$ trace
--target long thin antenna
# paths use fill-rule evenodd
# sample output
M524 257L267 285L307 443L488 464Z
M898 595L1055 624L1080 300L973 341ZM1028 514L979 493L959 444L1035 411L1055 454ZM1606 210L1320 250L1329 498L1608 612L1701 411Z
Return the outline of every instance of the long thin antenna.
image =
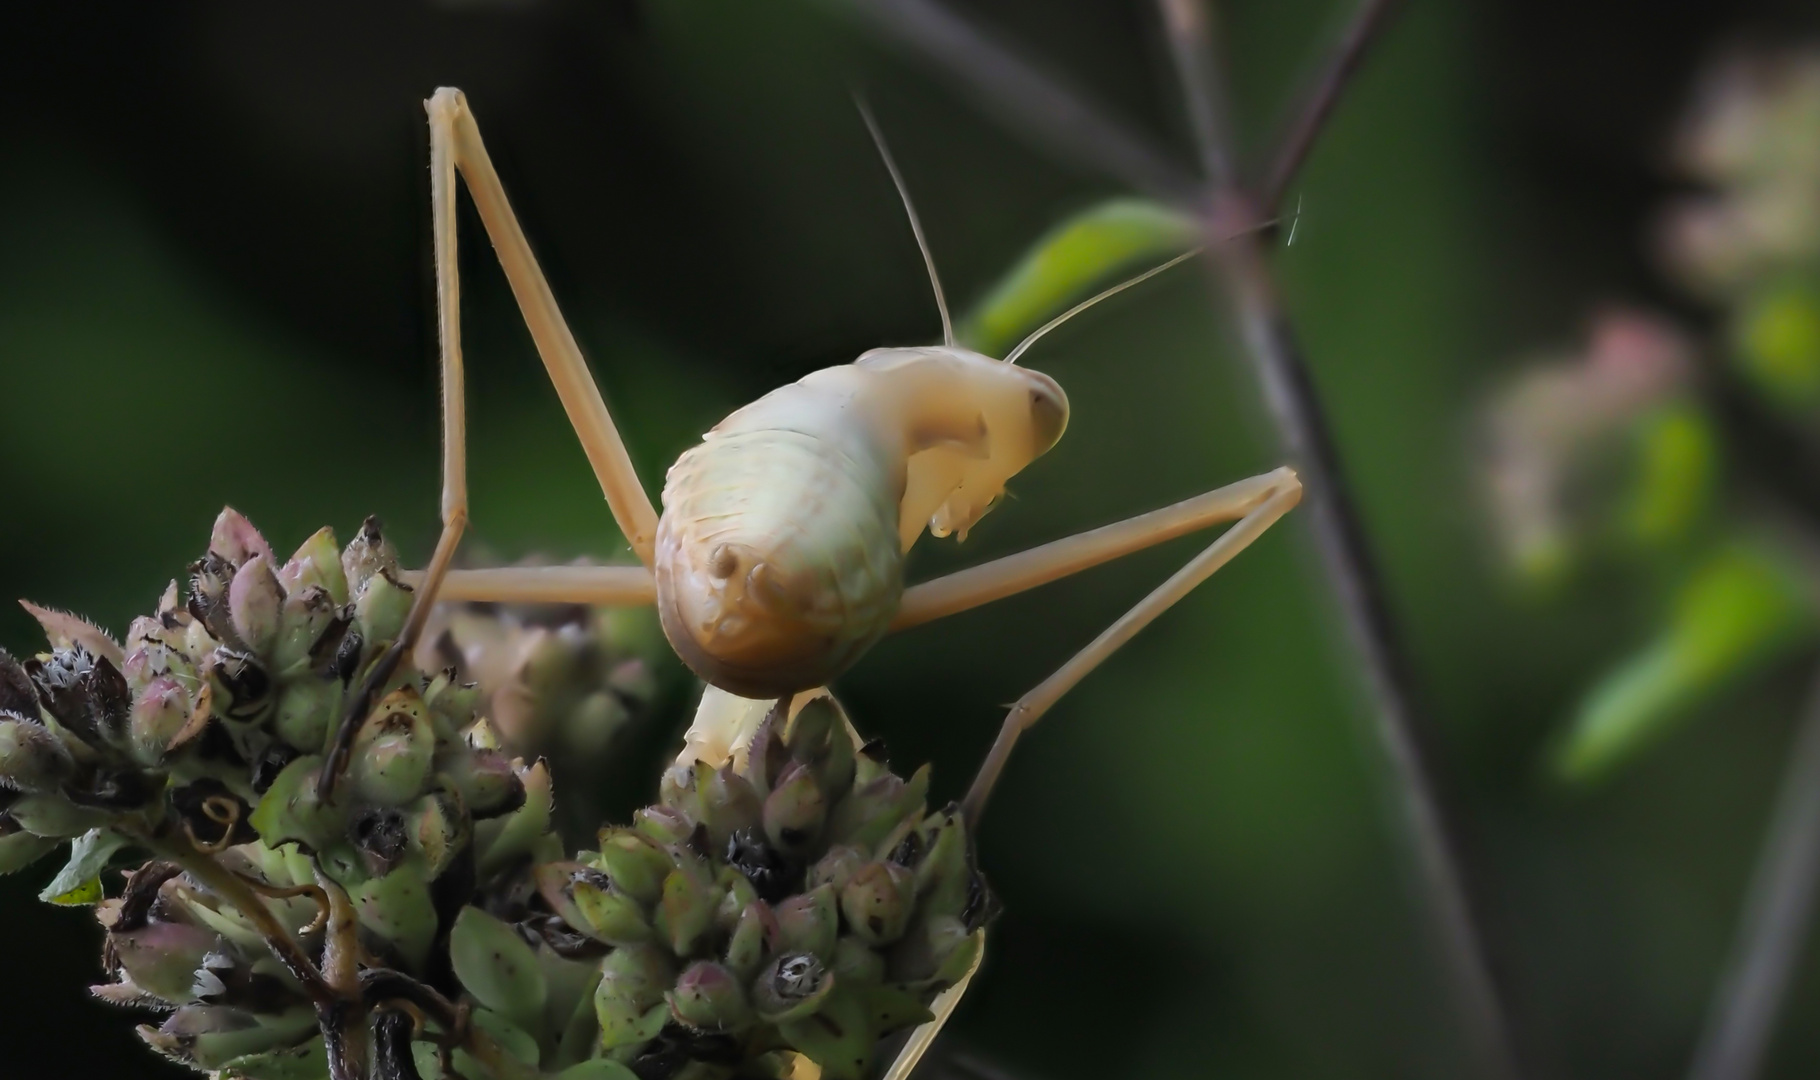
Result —
M1005 364L1013 364L1035 342L1051 331L1087 309L1117 294L1183 262L1201 253L1205 247L1198 246L1188 251L1103 291L1079 303L1043 325L1020 342L1004 359Z
M952 322L939 276L920 221L902 176L881 131L864 98L856 92L853 99L898 192L924 261L942 322L944 346L956 345Z

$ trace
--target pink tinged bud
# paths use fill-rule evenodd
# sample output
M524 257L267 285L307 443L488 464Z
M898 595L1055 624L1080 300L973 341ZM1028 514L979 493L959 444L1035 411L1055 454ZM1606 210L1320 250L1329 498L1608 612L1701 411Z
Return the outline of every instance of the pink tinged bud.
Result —
M666 996L673 1015L680 1023L700 1031L733 1033L742 1030L751 1024L752 1011L739 980L722 965L711 961L699 961L685 970L674 988Z
M172 1004L187 1004L197 1000L194 990L197 972L207 955L218 947L218 935L200 927L182 923L150 923L127 933L116 932L109 935L110 948L120 967L141 990Z
M348 585L342 566L338 542L332 530L324 527L308 538L279 572L278 577L289 593L299 593L311 587L323 588L337 606L349 601Z
M247 519L231 507L227 507L217 516L211 535L209 550L236 566L241 565L256 556L262 556L270 566L274 563L272 550L266 540Z
M169 754L199 735L206 725L206 716L192 712L187 694L175 678L161 677L151 681L135 700L129 720L129 747L135 760L145 767L157 766Z
M832 956L839 928L837 896L831 886L823 885L807 893L792 897L778 905L775 910L779 931L779 947L794 952L811 953L822 957Z
M270 650L276 639L284 593L265 556L254 555L236 571L229 588L229 612L234 629L255 653L264 654Z

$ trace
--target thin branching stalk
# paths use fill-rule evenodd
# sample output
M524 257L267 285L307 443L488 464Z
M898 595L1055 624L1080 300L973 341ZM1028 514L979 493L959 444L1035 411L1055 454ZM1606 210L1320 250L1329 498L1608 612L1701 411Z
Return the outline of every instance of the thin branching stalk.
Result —
M1200 186L1194 177L1148 139L944 7L929 0L821 0L838 11L861 16L883 39L938 65L975 99L982 111L995 116L1011 130L1036 141L1047 151L1088 170L1106 173L1135 190L1173 206L1186 207L1194 204Z
M1260 189L1260 206L1265 213L1273 213L1280 207L1291 183L1302 167L1331 114L1368 51L1395 12L1402 7L1401 0L1361 0L1334 49L1300 102L1281 138Z
M1306 485L1306 516L1371 694L1375 734L1418 889L1424 898L1470 1048L1484 1075L1505 1080L1519 1075L1505 1018L1439 806L1421 759L1409 668L1323 411L1278 295L1255 226L1268 217L1263 204L1237 189L1229 137L1223 129L1223 84L1214 52L1210 17L1195 0L1160 0L1173 55L1182 70L1187 114L1209 175L1188 204L1205 220L1245 345L1282 443ZM1061 84L931 0L847 0L846 7L863 15L892 41L922 53L1020 130L1040 138L1072 161L1083 162L1146 193L1181 205L1181 180L1141 136L1122 129ZM1366 0L1272 161L1266 192L1274 201L1291 182L1386 17L1390 5Z
M1798 730L1771 822L1750 884L1739 929L1689 1073L1690 1080L1748 1080L1758 1074L1795 965L1804 951L1820 876L1820 683L1817 679Z

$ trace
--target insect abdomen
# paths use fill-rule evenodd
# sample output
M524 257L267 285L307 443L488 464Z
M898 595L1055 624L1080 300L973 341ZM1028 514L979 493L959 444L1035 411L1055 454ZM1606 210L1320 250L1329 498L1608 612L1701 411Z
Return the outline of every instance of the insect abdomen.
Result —
M775 697L829 682L882 636L902 597L902 556L897 519L904 474L888 453L824 434L761 423L769 409L752 409L731 418L680 458L667 475L657 541L658 607L666 634L681 657L705 680L742 697Z

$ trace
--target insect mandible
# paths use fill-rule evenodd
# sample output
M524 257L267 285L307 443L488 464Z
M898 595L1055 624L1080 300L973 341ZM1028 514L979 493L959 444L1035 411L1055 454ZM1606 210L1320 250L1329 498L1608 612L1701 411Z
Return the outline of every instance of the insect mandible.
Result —
M665 635L684 662L708 684L741 697L779 701L826 684L856 662L882 636L1002 598L1184 534L1231 520L1236 523L1012 707L963 804L976 820L1019 735L1110 654L1255 539L1299 501L1302 486L1286 466L1159 509L905 588L902 560L923 532L964 536L1000 498L1008 480L1055 444L1067 426L1068 400L1053 378L1014 363L1033 341L1081 310L1186 258L1182 255L1077 305L1033 333L1001 360L958 346L928 246L895 164L868 112L861 111L901 197L930 275L945 334L941 345L871 350L852 363L818 370L732 413L668 469L661 516L642 488L621 437L506 198L464 94L443 87L426 102L431 136L432 205L443 404L442 529L428 568L409 579L417 590L404 630L349 703L323 783L325 795L344 765L359 719L418 637L436 600L657 605ZM453 570L450 564L468 523L464 393L455 204L456 174L464 179L536 346L613 515L641 565Z

